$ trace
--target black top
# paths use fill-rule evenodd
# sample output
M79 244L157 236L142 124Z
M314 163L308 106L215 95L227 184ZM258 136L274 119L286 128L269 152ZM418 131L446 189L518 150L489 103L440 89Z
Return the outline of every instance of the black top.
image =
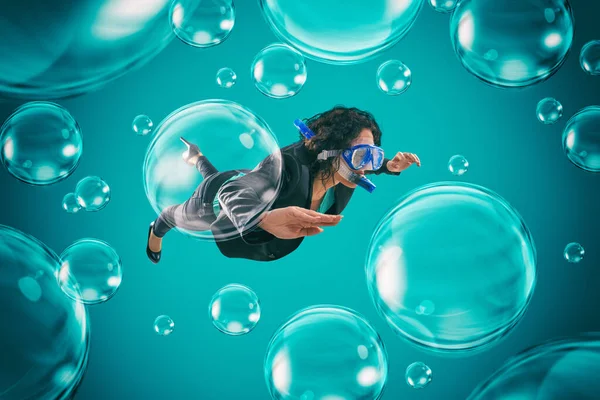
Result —
M217 194L222 210L217 219L210 227L215 238L225 235L234 237L228 240L216 240L217 245L224 256L231 258L244 258L259 261L272 261L284 257L298 248L304 238L290 239L279 239L256 225L257 218L265 211L264 207L275 194L278 195L269 210L293 206L309 209L311 205L314 177L308 168L317 156L307 150L303 142L300 141L281 149L281 159L271 156L267 157L260 165L245 175L222 185ZM337 184L334 190L334 202L325 214L338 215L343 211L354 192L354 188L349 188L342 184ZM378 174L384 173L398 175L399 173L390 172L386 166L388 159L384 159L382 167L378 170L364 172ZM279 175L280 159L282 163L280 180L274 179Z

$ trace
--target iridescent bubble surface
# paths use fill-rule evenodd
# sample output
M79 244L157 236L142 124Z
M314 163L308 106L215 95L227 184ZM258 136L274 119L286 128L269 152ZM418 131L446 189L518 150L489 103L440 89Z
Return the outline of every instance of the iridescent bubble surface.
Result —
M563 148L568 159L576 166L584 170L592 172L600 172L600 106L590 106L581 110L569 119L564 129L562 138Z
M370 324L363 317L352 310L338 306L324 305L307 308L292 315L274 334L269 344L264 362L264 372L268 390L272 398L277 400L292 399L351 399L370 400L379 398L386 384L388 371L387 354L380 337Z
M219 86L223 88L230 88L234 86L237 80L237 76L235 72L230 68L225 67L218 70L216 76L216 81Z
M573 242L567 245L564 250L563 255L566 260L571 263L578 263L583 260L585 253L584 249L579 243Z
M33 185L49 185L64 180L74 172L78 165L83 151L83 146L81 130L75 120L67 110L56 104L48 102L29 102L16 109L6 120L0 129L0 160L10 174L21 181Z
M155 319L154 324L154 329L156 333L162 336L167 336L171 334L174 330L175 325L173 320L167 315L160 315Z
M467 400L501 400L524 399L564 400L568 399L589 400L597 399L600 392L600 381L598 377L600 373L600 336L596 333L567 339L555 340L539 345L511 358L496 372L474 390Z
M542 82L552 76L562 65L572 45L574 24L571 7L568 0L507 0L499 2L492 0L461 0L452 14L450 34L455 52L463 66L472 74L484 82L493 86L509 88L526 87Z
M549 97L543 99L538 102L536 110L536 114L539 121L545 124L553 124L561 118L563 114L563 107L561 103L553 98Z
M429 0L429 3L434 10L441 13L448 13L452 12L455 8L458 2L458 0Z
M582 68L587 74L592 75L600 75L600 40L595 40L587 43L582 47L579 60Z
M48 99L69 97L92 91L148 62L165 47L174 37L168 18L170 5L168 0L145 0L142 7L139 0L56 0L50 2L42 1L15 2L3 9L3 18L0 24L0 54L9 55L0 59L0 94L9 97L31 99ZM200 0L187 0L193 4Z
M209 305L209 316L214 326L220 331L226 334L236 336L246 334L253 330L260 319L261 313L260 302L255 292L250 288L246 286L238 284L230 284L218 290L213 296Z
M418 346L430 351L451 352L481 349L492 344L509 333L522 317L532 296L536 280L536 250L529 231L519 214L501 197L485 188L465 183L441 182L419 188L406 195L382 218L374 232L369 246L366 263L366 276L370 294L378 311L395 333Z
M2 324L0 347L3 362L0 362L0 391L2 399L38 399L43 400L68 399L73 395L86 370L89 347L89 333L88 316L84 305L66 297L57 284L55 274L60 265L60 260L56 254L36 239L8 226L0 225L0 317Z
M181 41L191 46L195 47L204 48L214 46L219 44L228 38L235 24L235 9L233 0L202 0L198 1L180 0L173 1L171 11L169 15L174 32Z
M432 380L432 373L431 369L427 365L422 362L414 362L407 367L405 374L405 380L409 386L415 389L421 389L427 386Z
M458 176L464 175L468 170L469 166L469 162L464 156L460 155L455 155L450 158L448 165L448 169L453 175Z
M86 304L97 304L106 301L114 296L121 283L123 275L121 260L116 251L106 242L96 239L87 238L76 241L64 250L60 256L62 261L58 273L58 283L65 294L73 299Z
M376 77L378 86L383 93L390 95L398 95L406 91L410 86L412 82L412 74L409 68L399 60L389 60L380 65L377 71Z
M272 44L261 50L254 58L251 68L252 79L256 88L266 96L279 99L291 97L297 94L302 88L307 78L307 71L304 58L301 54L287 45L279 44Z
M69 213L75 213L82 209L81 208L81 207L77 200L77 198L74 193L68 193L63 197L62 206L65 211Z
M276 35L308 57L322 62L336 64L348 64L366 61L382 51L391 47L404 37L413 25L423 4L423 0L404 0L400 1L380 0L364 1L348 3L342 0L321 1L317 0L290 1L285 0L260 0L261 9L268 24Z
M142 136L147 135L152 132L153 126L153 122L148 116L144 115L139 115L134 118L132 125L132 129L137 135Z
M79 181L74 192L80 206L87 211L99 211L106 207L110 200L111 196L111 190L107 183L97 176L89 176Z
M157 214L167 207L185 202L204 179L195 167L186 163L182 157L187 149L180 139L182 137L198 146L202 152L219 171L238 170L250 171L261 164L271 181L258 191L261 202L256 205L256 214L270 208L280 189L282 170L282 158L276 137L266 123L258 116L242 105L224 100L206 100L187 105L175 111L159 124L147 150L144 165L144 186L146 195L151 205ZM182 233L194 238L211 241L228 239L240 235L239 231L231 226L222 227L218 230L207 230L205 222L188 219L185 224L177 227ZM249 223L247 229L253 229L255 224ZM208 203L214 199L207 199Z

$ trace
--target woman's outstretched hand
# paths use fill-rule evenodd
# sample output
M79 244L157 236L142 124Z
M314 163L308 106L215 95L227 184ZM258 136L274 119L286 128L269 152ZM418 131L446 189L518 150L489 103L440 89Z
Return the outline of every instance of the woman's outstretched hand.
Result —
M334 226L338 224L343 217L340 215L329 215L303 208L294 206L291 206L273 210L266 213L259 224L261 228L280 239L294 239L307 236L312 236L323 232L322 226Z
M392 172L401 172L409 167L413 164L415 164L419 167L421 166L421 162L416 154L404 152L398 152L392 159L387 162L387 169Z

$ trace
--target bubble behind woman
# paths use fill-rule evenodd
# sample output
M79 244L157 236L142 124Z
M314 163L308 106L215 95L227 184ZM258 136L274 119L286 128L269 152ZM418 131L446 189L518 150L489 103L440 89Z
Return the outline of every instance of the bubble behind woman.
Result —
M144 166L144 184L146 195L155 212L159 214L168 207L183 203L188 200L203 180L202 175L195 167L186 163L183 156L189 143L196 145L218 171L244 170L246 173L255 168L269 156L272 161L270 175L274 182L280 182L282 170L281 152L276 138L266 122L247 108L234 102L223 100L205 100L184 106L166 117L156 129L152 141L147 150ZM198 226L177 227L182 232L191 237L202 240L224 240L240 234L236 229L221 232L216 239L211 231L204 226ZM261 196L261 209L266 210L275 200L277 193L265 192ZM216 216L219 212L219 201L207 205ZM247 229L252 229L255 225L250 224Z

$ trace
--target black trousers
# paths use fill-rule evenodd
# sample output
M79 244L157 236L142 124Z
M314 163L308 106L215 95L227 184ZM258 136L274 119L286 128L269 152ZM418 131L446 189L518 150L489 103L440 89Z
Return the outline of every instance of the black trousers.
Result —
M228 173L219 173L217 169L210 163L206 157L201 156L196 164L196 167L204 179L196 189L190 198L182 204L175 205L165 208L154 222L153 232L156 237L163 237L170 230L174 227L179 227L187 230L196 231L202 231L209 230L212 223L216 220L216 216L213 211L212 202L220 185L232 174ZM216 187L216 190L209 190Z

